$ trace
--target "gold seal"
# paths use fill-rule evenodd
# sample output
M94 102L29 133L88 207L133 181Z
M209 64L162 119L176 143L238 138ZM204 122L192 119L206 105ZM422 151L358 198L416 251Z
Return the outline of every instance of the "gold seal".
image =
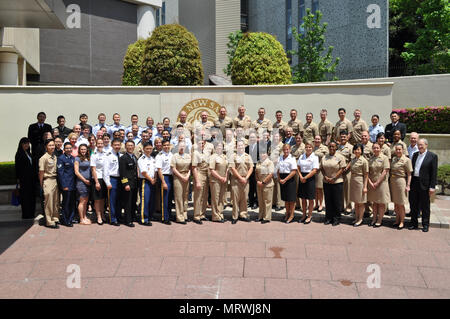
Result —
M201 113L205 110L208 114L208 120L213 122L218 116L221 105L215 101L205 98L196 99L191 101L184 105L181 111L185 111L187 113L187 117L186 121L192 124L196 121L201 121ZM180 119L178 116L178 122Z

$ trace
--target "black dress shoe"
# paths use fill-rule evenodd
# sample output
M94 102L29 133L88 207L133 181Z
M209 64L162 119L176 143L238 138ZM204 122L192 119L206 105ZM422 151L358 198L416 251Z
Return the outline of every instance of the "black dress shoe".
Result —
M184 221L179 222L178 221L175 223L182 224L186 225L187 223L188 222Z
M401 226L397 226L397 230L402 230L404 228L404 224L403 226L399 227Z
M332 226L336 226L340 224L340 222L338 221L333 221Z
M203 218L202 216L201 221L208 221L208 218L204 217Z
M74 219L72 223L75 224L79 224L79 220Z
M358 227L364 224L363 223L362 220L359 224L355 223L354 222L353 227Z
M111 225L114 226L119 226L121 225L117 222L112 222Z
M164 223L162 224L171 225L171 221L170 220L166 220L162 222Z
M382 224L374 224L373 228L374 226L374 228L378 228L382 226Z
M324 221L324 225L330 225L328 224L332 223L332 221L328 219Z
M252 207L252 209L256 209L259 207L255 204L253 204Z
M223 223L226 221L222 219L221 220L215 221L213 221L219 223Z
M422 231L424 232L428 232L429 230L429 226L423 226Z
M56 224L52 225L48 225L50 226L46 225L45 226L45 227L55 229L59 229L59 226Z
M305 224L310 224L312 220L312 219L312 218L308 220L310 221L306 221L305 219L304 224L307 225Z
M270 223L270 220L262 220L261 223L262 224Z
M370 221L368 224L369 227L372 227L376 224L372 221Z
M322 209L317 209L317 212L322 212L323 211L323 207Z
M406 213L408 214L405 214L406 217L411 217L411 213Z
M396 224L396 223L391 226L394 228L398 228L399 224Z
M194 218L193 222L200 225L204 223L200 220L195 220Z
M237 223L237 219L233 219L232 222L232 224L236 224Z
M246 217L248 218L239 218L240 220L246 222L250 222L251 221L250 218Z
M73 227L73 223L70 223L65 226L69 227Z
M411 225L407 228L410 230L414 230L418 229L418 226L416 225Z
M150 222L145 222L141 225L148 226L152 226L152 223Z

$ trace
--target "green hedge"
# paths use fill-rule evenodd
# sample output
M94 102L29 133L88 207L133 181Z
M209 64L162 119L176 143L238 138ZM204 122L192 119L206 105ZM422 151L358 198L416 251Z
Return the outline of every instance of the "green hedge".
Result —
M400 122L405 123L407 127L407 132L412 132L438 134L450 134L450 106L439 106L435 107L427 106L427 107L395 109L400 115Z
M124 58L123 65L124 71L123 69L122 84L124 86L139 86L141 83L141 72L142 64L144 53L144 48L145 40L140 39L134 43L129 45L126 54Z
M16 183L15 170L15 163L13 162L0 162L0 185L15 185Z
M441 192L444 193L445 188L450 188L450 166L449 164L445 164L440 166L439 166L437 175L438 183L442 187Z

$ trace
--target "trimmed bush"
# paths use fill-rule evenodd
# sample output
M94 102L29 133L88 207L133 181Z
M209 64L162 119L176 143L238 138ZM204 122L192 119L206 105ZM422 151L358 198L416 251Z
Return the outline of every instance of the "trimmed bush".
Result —
M450 188L450 166L449 164L445 164L438 167L437 177L438 183L442 187L441 192L443 194L446 188Z
M124 58L123 65L124 71L123 69L122 84L124 86L139 86L141 83L141 71L142 63L144 55L144 48L145 40L140 39L134 43L129 45L126 54Z
M176 24L158 26L153 32L150 38L145 40L144 56L142 65L141 76L141 85L151 85L162 86L175 85L179 86L186 85L203 85L203 70L201 62L201 56L198 43L196 37L183 26Z
M254 33L246 33L239 42L233 58L231 70L232 74L232 81L234 85L245 85L288 84L292 84L292 76L291 71L286 54L282 45L276 39L273 35L261 32Z
M400 117L400 122L405 123L407 127L407 132L412 132L438 134L450 134L450 106L445 106L431 107L427 107L400 109L396 109Z
M15 168L15 163L13 162L0 162L0 185L15 185L16 183Z

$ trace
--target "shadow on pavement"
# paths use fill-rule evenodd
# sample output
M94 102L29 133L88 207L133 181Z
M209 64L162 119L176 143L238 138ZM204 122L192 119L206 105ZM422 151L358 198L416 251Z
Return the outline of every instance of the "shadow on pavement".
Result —
M30 228L33 226L34 220L30 219L31 220L12 221L8 221L0 222L0 255L7 249L18 239Z

